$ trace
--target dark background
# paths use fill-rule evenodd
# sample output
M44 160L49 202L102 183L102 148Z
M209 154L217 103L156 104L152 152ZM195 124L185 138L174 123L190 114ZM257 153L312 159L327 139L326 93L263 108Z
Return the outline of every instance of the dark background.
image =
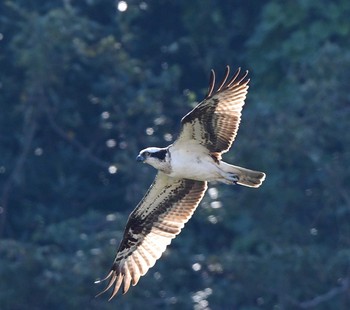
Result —
M350 190L350 94L350 2L345 0L334 1L290 0L214 1L204 0L182 1L127 1L127 10L120 12L120 2L98 0L72 1L7 0L0 2L0 309L240 309L350 309ZM225 155L225 161L267 172L267 179L259 190L213 184L193 217L156 265L125 295L107 303L108 295L93 298L104 286L94 284L95 280L106 275L111 265L128 216L154 179L155 170L134 160L140 149L149 146L165 146L175 139L180 127L179 119L204 97L211 67L222 77L226 63L234 70L239 66L250 71L251 83L239 133L232 151Z

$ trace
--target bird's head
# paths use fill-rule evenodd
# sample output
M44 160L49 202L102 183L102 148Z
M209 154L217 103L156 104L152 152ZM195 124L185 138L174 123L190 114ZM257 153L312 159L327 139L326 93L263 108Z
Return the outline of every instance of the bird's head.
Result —
M169 156L168 149L166 148L149 147L140 151L139 155L136 157L136 161L146 163L150 165L159 170L164 170L165 166L169 165Z

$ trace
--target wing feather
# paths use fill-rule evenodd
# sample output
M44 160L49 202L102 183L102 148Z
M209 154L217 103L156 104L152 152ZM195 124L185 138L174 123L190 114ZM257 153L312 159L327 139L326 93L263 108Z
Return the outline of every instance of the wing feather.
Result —
M206 97L210 97L212 95L215 85L215 72L212 68L210 78L208 89L208 91Z
M114 297L122 286L123 295L129 290L130 284L136 285L141 277L151 268L160 257L175 236L180 233L185 224L190 218L201 200L207 188L207 183L199 181L183 179L174 179L159 171L157 177L143 199L131 214L128 220L125 230L123 238L118 249L117 254L110 272L104 280L110 279L106 287L101 293L104 293L114 285L114 288L110 299Z
M175 144L186 143L190 140L196 140L199 144L203 145L219 160L222 153L226 152L231 146L237 134L241 118L241 112L244 105L248 89L249 79L246 79L248 71L239 78L241 70L240 67L233 76L228 80L230 69L227 65L223 80L214 92L215 84L215 74L212 69L209 86L208 93L204 100L200 103L181 120L182 128L179 138L175 142Z
M111 278L110 284L110 288L115 283L114 289L112 295L113 296L117 293L122 284L123 278L123 277L120 273L118 276L114 274L113 273L113 278ZM113 281L112 283L112 279L114 279ZM112 296L111 298L108 300L111 300Z
M146 273L148 268L146 268L147 264L148 266L149 264L148 254L144 254L143 249L141 246L134 252L135 257L135 261L137 261L139 269L140 276L142 276Z

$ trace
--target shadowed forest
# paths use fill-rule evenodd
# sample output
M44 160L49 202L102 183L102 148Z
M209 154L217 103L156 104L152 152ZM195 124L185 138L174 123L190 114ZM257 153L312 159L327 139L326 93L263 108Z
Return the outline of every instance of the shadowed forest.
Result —
M110 1L96 0L69 1L3 0L0 6L0 310L43 309L207 309L271 310L300 309L335 310L350 309L350 92L350 2L345 0L329 1L300 0L232 1L195 0L191 1L149 0ZM215 69L218 79L222 77L226 65L248 71L251 82L239 132L233 147L223 158L237 165L266 172L267 178L258 190L212 183L194 215L153 268L125 295L108 302L109 294L94 297L105 285L93 283L109 272L128 217L153 180L156 172L152 167L134 162L139 150L149 146L165 147L176 139L182 117L206 95L210 70Z

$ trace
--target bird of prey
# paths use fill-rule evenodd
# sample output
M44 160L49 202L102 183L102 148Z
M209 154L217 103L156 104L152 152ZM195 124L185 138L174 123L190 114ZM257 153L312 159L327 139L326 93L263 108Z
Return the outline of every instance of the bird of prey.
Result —
M215 90L215 72L211 70L208 92L203 101L181 119L181 131L176 141L165 148L151 147L142 150L137 157L137 161L149 164L158 170L156 178L141 201L130 215L112 267L105 280L109 279L107 286L100 294L105 292L114 286L110 300L114 297L122 286L123 295L129 290L131 283L134 287L139 280L155 263L159 259L166 248L181 230L192 215L202 199L207 188L207 182L216 181L228 184L238 184L255 188L259 187L265 178L264 173L228 164L221 160L221 155L229 150L236 136L240 124L241 114L247 93L249 80L247 77L248 71L241 75L240 67L230 79L230 69L227 65L224 78Z

